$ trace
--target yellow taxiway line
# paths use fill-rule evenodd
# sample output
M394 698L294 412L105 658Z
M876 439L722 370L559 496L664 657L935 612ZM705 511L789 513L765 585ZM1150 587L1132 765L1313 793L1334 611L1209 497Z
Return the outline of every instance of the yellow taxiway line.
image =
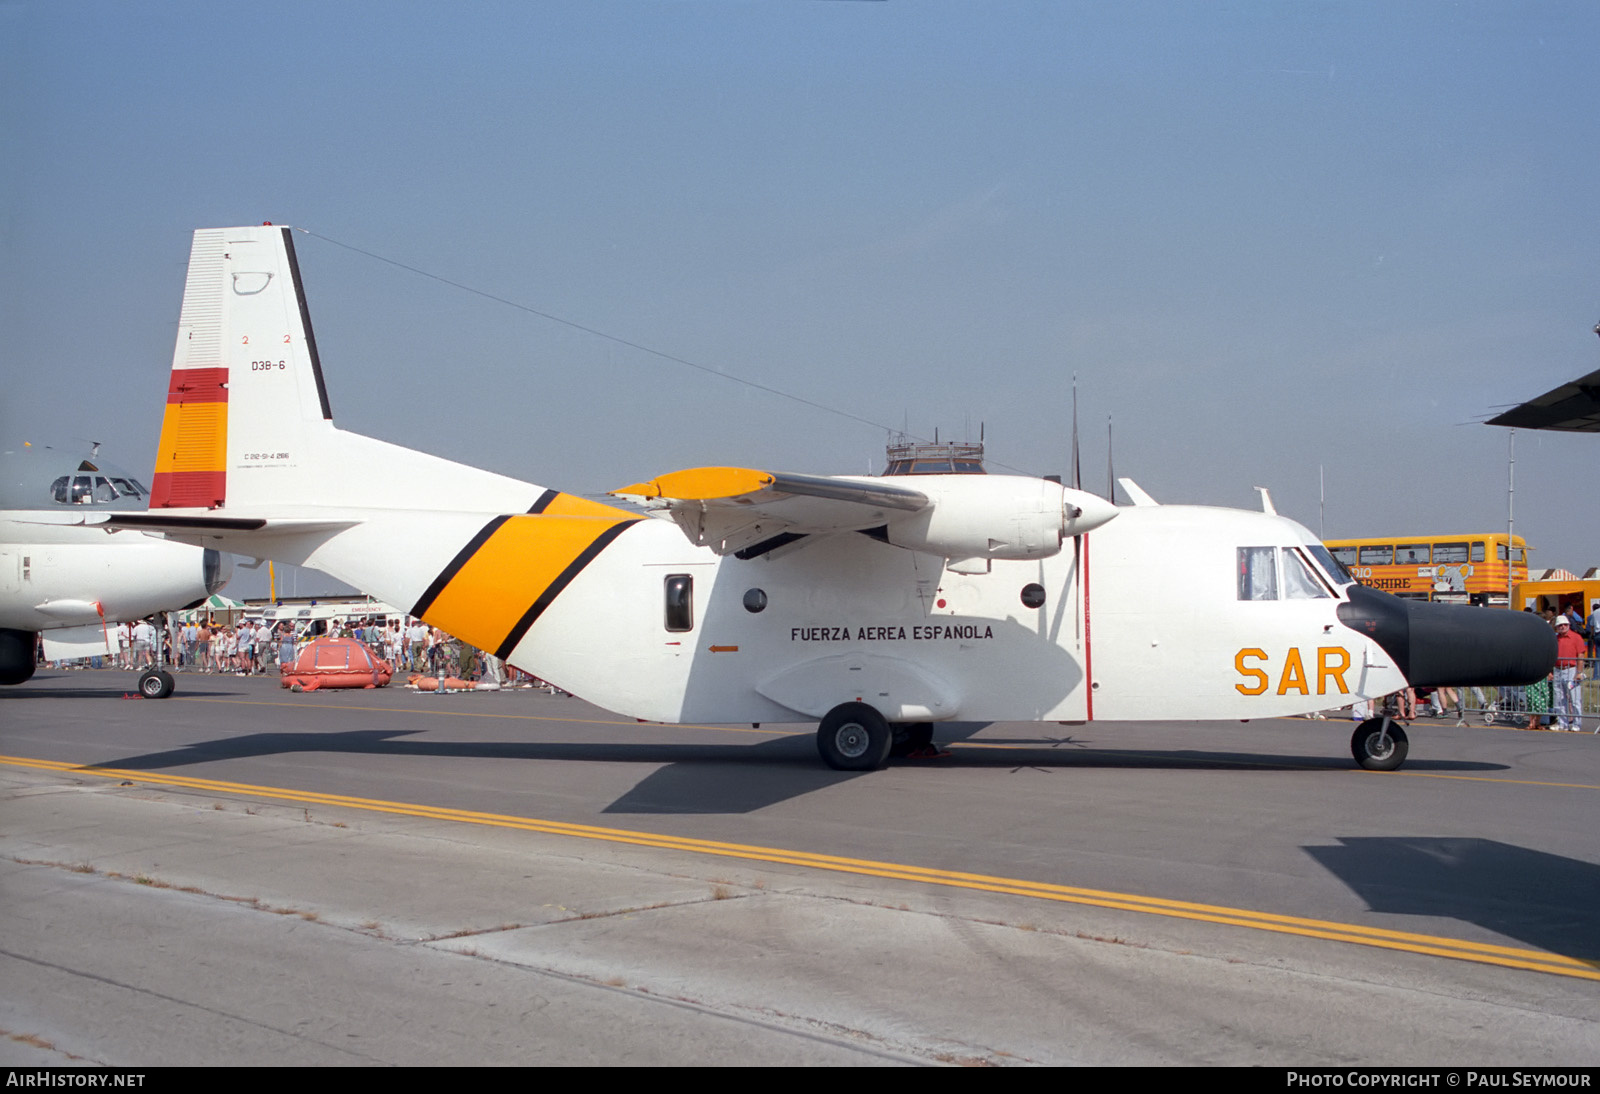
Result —
M99 767L0 755L0 764L23 768L265 798L533 832L998 893L1202 921L1596 980L1600 980L1600 963L1546 952L1388 929L1110 891L800 851L374 799L133 770Z

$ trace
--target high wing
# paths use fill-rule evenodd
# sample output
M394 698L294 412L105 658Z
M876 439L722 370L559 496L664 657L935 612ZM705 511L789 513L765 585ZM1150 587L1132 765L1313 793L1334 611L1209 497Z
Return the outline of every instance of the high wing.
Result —
M665 511L684 531L690 541L724 556L771 541L788 542L799 536L865 530L886 525L892 518L929 508L933 500L920 490L874 478L821 476L728 467L709 467L677 471L611 491L612 495L631 500L647 509Z
M986 567L990 561L1046 558L1058 552L1065 539L1100 526L1117 515L1109 501L1053 481L1025 476L961 474L917 476L915 486L874 477L809 475L713 466L676 472L611 492L670 515L694 544L747 559L806 535L861 531L901 548L943 556L956 568Z

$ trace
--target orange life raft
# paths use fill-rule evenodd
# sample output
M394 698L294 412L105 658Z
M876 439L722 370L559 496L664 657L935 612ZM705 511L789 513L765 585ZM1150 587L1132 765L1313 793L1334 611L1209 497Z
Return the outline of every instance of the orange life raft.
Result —
M297 686L305 692L324 688L372 688L386 686L392 678L392 666L378 656L365 644L353 638L318 637L300 649L292 665L281 666L282 686L288 688Z

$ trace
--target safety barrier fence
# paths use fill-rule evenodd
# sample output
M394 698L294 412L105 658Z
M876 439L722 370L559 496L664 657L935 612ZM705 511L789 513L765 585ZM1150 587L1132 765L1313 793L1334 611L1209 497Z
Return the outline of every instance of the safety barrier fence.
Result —
M1545 729L1555 728L1564 711L1585 730L1600 732L1600 681L1595 678L1600 659L1583 659L1575 681L1566 683L1560 670L1544 681L1525 687L1439 689L1417 700L1418 717L1493 725L1508 725ZM1565 682L1567 690L1565 705L1559 692Z

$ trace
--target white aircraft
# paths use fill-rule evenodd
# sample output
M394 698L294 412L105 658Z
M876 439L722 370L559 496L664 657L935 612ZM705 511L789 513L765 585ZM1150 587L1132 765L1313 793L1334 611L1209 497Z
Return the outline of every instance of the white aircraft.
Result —
M978 474L831 478L719 466L678 472L616 490L646 510L616 508L338 430L332 420L289 228L265 226L195 232L149 514L117 514L114 525L155 529L241 554L319 568L601 706L648 721L755 722L819 719L818 749L835 769L877 768L897 745L925 745L938 721L1247 719L1313 712L1414 685L1523 682L1542 677L1554 660L1550 629L1519 614L1411 603L1356 585L1303 526L1271 513L1157 504L1127 480L1132 508L1042 479ZM1363 766L1392 769L1406 756L1404 732L1387 718L1362 723L1351 745ZM339 468L375 468L384 474L340 474Z
M45 657L50 660L110 654L107 626L194 603L221 588L231 574L232 560L215 551L132 532L107 535L107 529L88 524L105 514L145 510L147 490L137 479L103 461L95 452L85 458L48 447L25 444L0 454L0 685L28 681L35 669L36 640L42 636ZM174 689L171 675L158 667L142 673L138 685L142 695L163 699Z

